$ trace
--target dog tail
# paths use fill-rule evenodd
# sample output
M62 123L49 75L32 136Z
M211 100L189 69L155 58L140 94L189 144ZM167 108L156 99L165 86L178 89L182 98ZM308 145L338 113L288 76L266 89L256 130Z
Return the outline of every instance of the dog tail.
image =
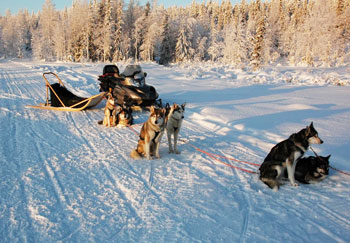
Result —
M130 157L134 159L141 159L142 158L140 154L138 153L136 149L134 150L132 150L130 154Z

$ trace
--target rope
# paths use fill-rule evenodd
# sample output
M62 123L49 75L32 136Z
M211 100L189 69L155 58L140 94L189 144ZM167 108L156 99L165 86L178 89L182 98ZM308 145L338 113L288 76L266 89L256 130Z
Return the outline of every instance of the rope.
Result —
M180 139L179 141L185 142L186 143L192 147L199 152L203 153L209 156L209 157L226 166L239 170L249 173L254 174L259 174L255 171L254 171L242 168L229 164L218 159L217 157L224 158L238 162L246 163L249 164L256 165L260 166L260 165L253 163L248 162L239 160L233 158L229 158L211 153L203 150L190 143L187 141Z
M139 133L131 126L133 125L127 125L128 128L134 133L135 133L136 136L139 136Z
M331 166L328 167L340 173L350 176L350 173L348 172L346 172ZM316 153L314 149L310 146L310 148L317 158L321 159L322 161L322 158Z
M246 161L239 160L234 158L227 157L220 155L211 153L211 155L217 157L233 161L240 163L248 164L251 165L259 167L261 164L254 163Z

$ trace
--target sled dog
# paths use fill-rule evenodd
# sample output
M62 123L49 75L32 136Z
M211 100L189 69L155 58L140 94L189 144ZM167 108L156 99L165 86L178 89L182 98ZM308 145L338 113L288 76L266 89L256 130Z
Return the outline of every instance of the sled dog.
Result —
M107 100L106 105L104 109L104 117L103 121L98 121L98 124L104 124L102 125L109 127L118 125L117 124L117 108L115 104L115 101L111 93L108 93L107 96Z
M133 120L132 109L129 107L124 105L122 106L121 106L118 113L117 114L117 125L128 126L132 125L133 124Z
M143 125L140 132L137 148L130 153L130 156L135 159L139 159L145 157L150 160L152 155L156 157L156 158L160 158L159 151L160 142L164 132L165 126L165 108L156 108L153 106L151 106L150 111L150 115L147 121Z
M295 170L295 179L301 183L307 184L314 183L318 182L326 178L326 177L329 173L329 159L331 155L326 156L328 157L318 156L316 157L312 156L301 158L297 163ZM285 176L287 176L287 173L285 173Z
M324 142L318 137L318 133L315 129L312 122L310 125L296 133L292 134L289 138L279 143L273 147L269 153L260 167L260 180L264 182L268 186L276 192L279 188L279 183L278 181L281 175L283 176L286 168L288 173L288 178L290 182L293 186L297 186L294 175L297 162L304 154L308 148L310 144L321 144Z
M173 153L180 154L180 151L178 151L177 146L178 135L184 118L185 107L186 103L185 103L180 106L175 103L171 106L168 116L167 124L166 126L167 134L169 149L169 153ZM174 141L174 148L173 148L171 139L173 135Z

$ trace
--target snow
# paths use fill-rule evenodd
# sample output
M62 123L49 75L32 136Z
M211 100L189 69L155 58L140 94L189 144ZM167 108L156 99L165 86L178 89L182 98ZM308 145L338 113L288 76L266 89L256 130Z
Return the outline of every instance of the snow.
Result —
M24 105L38 104L45 100L45 84L42 77L43 72L54 71L74 93L84 96L98 94L97 76L101 74L104 64L85 64L57 62L51 63L27 60L11 60L1 59L0 64L0 162L0 238L2 242L239 242L350 242L350 199L349 195L350 177L332 170L327 178L318 184L293 186L286 182L277 193L265 186L256 175L229 167L225 163L256 172L257 167L223 158L214 159L194 149L194 147L221 156L260 164L273 145L313 122L325 144L313 146L317 153L324 156L332 154L331 165L344 171L350 171L348 157L350 122L350 71L348 67L330 68L311 68L279 66L268 66L257 72L232 68L226 65L203 63L185 64L165 67L152 63L142 63L143 70L148 73L147 83L154 85L164 102L187 103L184 123L180 133L183 140L179 145L180 155L169 154L165 134L160 149L162 159L146 160L132 160L129 156L130 151L136 147L138 136L129 128L106 128L96 124L103 116L104 102L95 109L75 113L30 109ZM136 124L133 128L138 132L148 116L148 112L136 112L134 116ZM124 70L126 63L119 63L120 70Z

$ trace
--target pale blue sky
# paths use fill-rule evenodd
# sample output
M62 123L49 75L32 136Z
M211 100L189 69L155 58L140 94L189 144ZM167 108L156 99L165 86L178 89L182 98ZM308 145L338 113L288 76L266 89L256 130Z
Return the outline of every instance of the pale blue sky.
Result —
M37 12L41 9L43 4L44 4L45 0L0 0L0 14L3 16L8 8L10 10L12 14L17 14L18 10L21 9L28 9L30 13L31 11ZM158 0L158 5L162 4L166 7L173 6L185 6L191 4L193 0ZM56 9L60 10L65 8L65 6L70 7L72 4L72 0L52 0L52 1L55 5ZM139 0L140 5L145 5L146 1L148 0ZM230 1L234 4L242 1L240 0L232 0ZM198 2L203 2L203 0L195 0ZM125 0L126 4L129 0ZM220 2L222 1L218 0L216 0ZM149 1L152 3L152 0Z

